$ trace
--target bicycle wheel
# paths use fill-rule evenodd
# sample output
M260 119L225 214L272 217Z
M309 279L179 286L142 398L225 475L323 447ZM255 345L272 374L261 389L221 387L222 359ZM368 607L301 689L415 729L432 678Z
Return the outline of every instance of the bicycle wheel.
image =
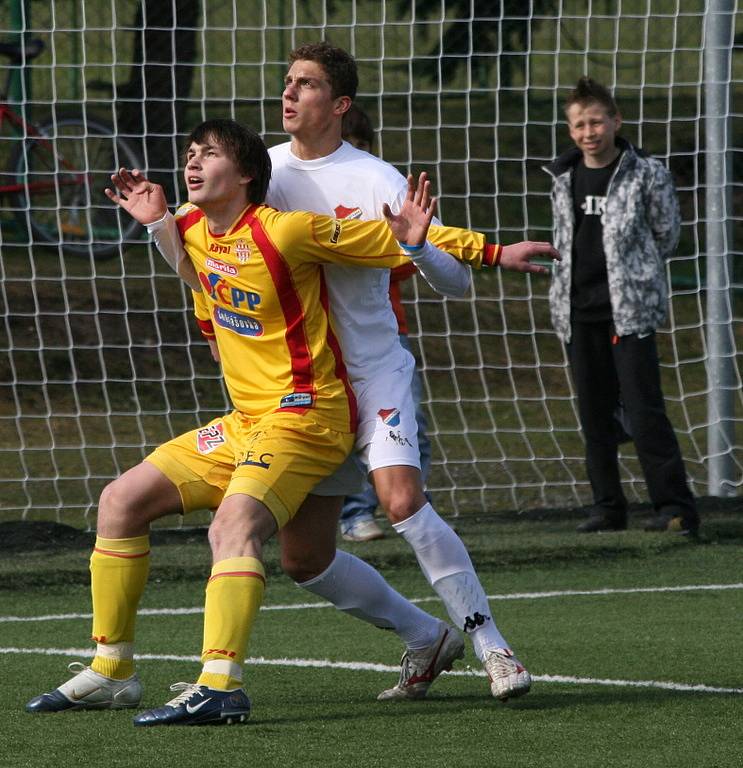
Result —
M60 246L66 253L83 254L91 253L104 259L118 252L120 244L141 239L141 226L104 196L103 189L111 186L110 175L119 167L139 167L140 163L136 152L123 138L115 135L112 126L104 122L80 117L66 117L45 122L37 126L40 136L29 138L17 147L11 159L10 170L22 190L12 196L13 212L23 228L29 227L33 244Z

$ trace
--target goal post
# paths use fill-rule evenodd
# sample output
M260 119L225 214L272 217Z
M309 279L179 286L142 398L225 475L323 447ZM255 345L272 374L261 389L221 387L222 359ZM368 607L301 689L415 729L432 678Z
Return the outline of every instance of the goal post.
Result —
M303 42L327 39L355 55L361 76L358 100L377 128L375 151L404 172L430 172L444 222L480 230L501 243L551 238L550 179L541 168L570 145L562 112L564 95L586 73L613 89L623 114L622 134L669 165L677 186L683 217L681 243L666 268L671 291L668 322L658 335L664 393L695 495L740 494L743 483L741 356L743 352L743 113L743 57L731 55L743 39L741 0L346 0L7 0L10 15L0 18L0 41L41 40L44 51L15 68L29 86L7 104L27 120L44 124L58 163L43 172L53 180L60 169L59 149L74 141L90 179L87 204L99 220L110 214L102 189L110 164L132 150L148 173L165 185L172 203L182 199L178 170L183 141L190 127L207 117L230 116L256 127L270 146L282 140L280 99L288 52ZM190 315L190 296L140 231L124 232L110 225L81 240L65 212L71 207L61 192L51 203L29 196L24 211L3 205L0 221L0 520L49 519L93 527L97 497L106 482L140 460L158 444L225 411L230 406L219 375ZM471 298L445 301L418 278L403 284L414 351L420 363L434 456L429 488L439 508L451 515L579 505L590 502L575 398L563 350L550 325L547 298L549 279L496 272L475 274ZM0 132L0 191L17 183L33 163L10 166L32 129L5 121ZM632 443L621 446L622 482L630 502L648 498ZM42 242L33 226L42 217L58 222L58 242ZM721 29L715 48L723 58L713 70L709 49L711 29ZM100 154L101 130L90 126L111 126L114 138ZM709 367L716 358L726 368L721 379ZM67 115L72 115L77 134L65 133Z

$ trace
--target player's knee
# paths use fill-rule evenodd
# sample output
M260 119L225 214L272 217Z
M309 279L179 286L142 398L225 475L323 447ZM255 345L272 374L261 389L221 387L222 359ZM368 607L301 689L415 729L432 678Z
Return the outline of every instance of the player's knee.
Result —
M258 516L218 510L208 530L208 539L215 561L229 557L249 556L261 558L263 543L268 539L272 532L264 519Z
M143 527L147 527L150 518L137 500L123 477L119 477L111 482L104 488L98 501L98 518L96 526L99 535L114 538L124 538L141 534Z
M98 527L106 523L124 524L135 519L137 509L131 494L127 488L127 483L121 478L117 478L104 487L99 500L98 511Z
M316 558L306 559L286 559L282 556L281 565L283 570L288 577L292 579L295 583L300 584L312 580L324 572L329 567L330 563Z
M247 521L243 521L239 526L237 521L231 519L227 516L218 514L214 518L211 523L208 530L208 541L213 552L220 552L231 541L235 544L242 547L247 540L251 537L251 531Z
M281 566L284 573L296 583L301 584L315 578L324 572L331 564L335 556L335 548L330 549L320 546L313 549L302 548L298 549L289 547L282 541L281 556Z
M391 491L386 495L386 499L380 500L391 523L399 523L415 514L426 502L425 497L419 489L402 486Z

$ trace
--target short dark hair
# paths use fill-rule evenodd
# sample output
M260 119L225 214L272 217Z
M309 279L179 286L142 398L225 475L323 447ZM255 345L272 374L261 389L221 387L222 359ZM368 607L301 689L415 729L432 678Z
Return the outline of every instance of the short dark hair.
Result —
M592 103L597 103L603 106L606 110L609 116L613 117L618 114L618 107L610 90L604 86L587 76L582 76L578 81L575 87L570 93L567 98L564 105L564 110L567 114L568 109L574 104L578 104L584 107Z
M238 167L241 173L252 178L248 186L248 201L254 203L264 203L271 174L271 160L265 145L260 136L250 128L230 119L211 119L201 123L194 128L186 140L184 157L192 143L203 144L210 139L218 144Z
M366 112L360 107L353 102L348 110L344 113L342 121L342 135L345 140L351 137L355 137L368 143L371 148L374 142L374 130L371 120Z
M322 66L330 84L333 99L344 96L354 99L358 88L358 75L356 63L353 57L341 48L333 46L324 40L320 42L305 44L294 49L289 55L290 65L299 60L314 61Z

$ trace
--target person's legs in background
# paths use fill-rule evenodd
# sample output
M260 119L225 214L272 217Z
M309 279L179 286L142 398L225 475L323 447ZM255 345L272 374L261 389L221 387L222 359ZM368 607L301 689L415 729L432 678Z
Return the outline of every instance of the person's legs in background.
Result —
M577 395L579 416L586 446L586 468L594 499L589 518L578 527L579 532L590 532L625 529L627 522L627 504L620 482L617 435L614 414L619 398L619 386L612 353L612 323L607 321L588 323L573 322L571 340L567 348L573 381Z
M620 338L612 348L618 374L624 407L655 514L646 526L647 530L667 530L685 534L696 533L699 523L695 502L687 482L684 464L676 435L665 410L665 403L660 380L660 373L655 334L644 336L634 334Z

